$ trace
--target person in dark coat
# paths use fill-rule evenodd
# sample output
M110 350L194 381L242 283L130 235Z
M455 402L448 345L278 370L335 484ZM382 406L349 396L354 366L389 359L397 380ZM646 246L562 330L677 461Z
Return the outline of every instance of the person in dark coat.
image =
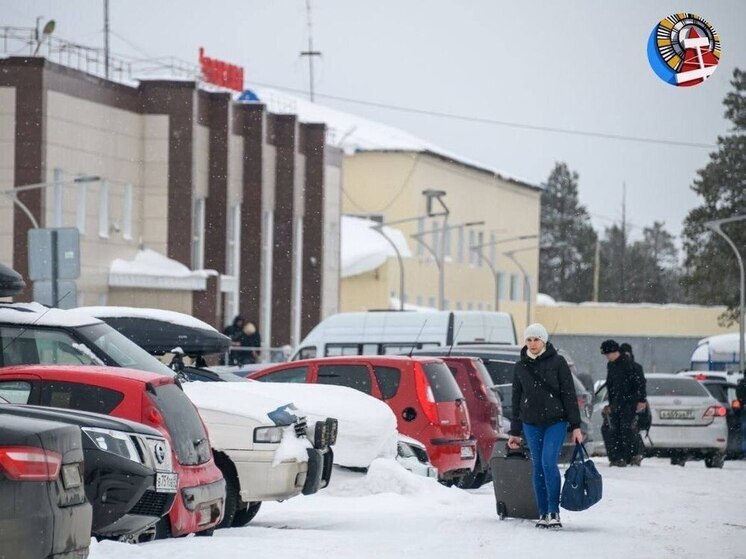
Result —
M746 376L745 374L737 384L736 391L736 397L740 404L741 422L741 446L744 457L746 457Z
M248 320L243 326L240 336L238 338L239 345L243 348L251 348L237 352L238 365L257 363L258 350L261 346L261 337L254 323Z
M637 381L641 391L641 402L645 402L645 406L636 409L637 415L633 424L635 432L633 448L633 454L630 462L632 466L640 466L643 458L644 449L644 445L640 431L640 427L643 422L643 415L647 409L646 394L646 382L642 365L635 360L631 344L623 342L620 346L620 351L628 357L632 362L634 373L637 377Z
M561 449L569 426L572 431L572 440L576 443L582 442L583 436L580 427L580 414L572 374L566 361L548 341L548 334L543 325L537 323L529 326L524 333L525 345L522 349L520 359L514 366L512 389L512 399L513 413L508 444L509 448L519 448L521 444L521 434L525 436L530 452L533 469L533 487L540 517L535 526L546 528L561 528L559 509L561 479L558 464Z
M609 405L602 411L609 416L609 435L610 443L607 452L611 465L623 467L631 463L635 445L635 421L638 410L643 411L646 406L644 388L630 358L620 351L620 345L615 340L605 340L601 346L601 353L605 355L608 361L607 366L607 385Z
M244 319L241 315L237 315L233 320L234 321L223 330L223 334L227 336L231 339L231 346L236 347L240 346L239 338L240 338L244 324ZM228 365L238 365L239 360L237 354L239 352L231 352L229 355Z

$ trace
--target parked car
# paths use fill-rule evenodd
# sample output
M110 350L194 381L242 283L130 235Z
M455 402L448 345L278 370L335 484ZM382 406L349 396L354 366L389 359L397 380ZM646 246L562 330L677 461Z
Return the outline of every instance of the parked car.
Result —
M497 393L501 401L502 407L503 429L507 433L512 415L512 391L513 369L515 363L520 357L521 346L513 345L479 344L458 347L434 349L416 350L413 355L430 355L442 358L447 355L454 357L464 356L480 358L488 372L493 384L492 390ZM590 422L593 411L592 394L585 389L583 384L578 378L573 360L565 351L557 350L567 361L572 374L581 417L581 428L588 451L592 451L596 443L596 439L600 439L600 431L594 431ZM561 461L568 461L572 455L574 448L569 432L560 455Z
M727 411L726 420L728 428L728 439L726 453L726 458L739 458L743 456L741 441L744 434L741 429L741 414L745 413L736 395L736 376L720 372L704 371L694 371L692 372L679 372L680 375L688 376L697 379Z
M291 362L266 368L251 374L250 378L264 382L327 384L353 388L387 403L396 417L399 432L422 442L426 447L431 461L438 471L440 481L456 484L473 471L476 460L476 439L472 436L468 410L462 393L451 372L441 360L430 357L376 356L372 355L314 359Z
M49 365L0 368L1 383L26 382L32 385L25 404L52 406L106 414L143 423L156 429L168 440L172 448L173 464L178 476L178 489L171 512L156 525L158 537L176 536L210 530L218 524L222 517L225 495L225 484L222 474L213 460L207 433L196 409L170 375L110 367Z
M704 459L708 468L722 468L727 447L728 429L726 421L727 410L694 378L671 374L656 374L646 374L648 403L652 413L652 425L648 437L643 438L647 455L669 457L672 464L684 465L688 459Z
M492 380L481 359L473 357L443 355L439 357L448 367L453 374L465 398L468 408L472 434L477 440L477 460L474 470L462 480L460 486L464 488L477 488L491 479L489 465L494 445L503 434L502 417L502 406L498 397L492 389Z
M436 311L430 312L371 311L363 312L340 313L327 317L311 330L298 346L290 360L351 355L381 355L398 354L419 348L435 348L444 346L480 343L515 344L516 338L512 314L503 312L479 311Z
M83 475L86 496L93 507L92 536L100 538L112 538L130 542L150 541L155 535L155 524L170 511L177 487L177 474L172 471L171 446L158 431L142 424L98 414L65 409L20 405L0 405L0 415L3 421L9 417L28 417L76 425L81 428L85 465ZM7 381L0 373L0 394L10 394L16 399L38 388L29 381Z
M0 559L31 559L67 557L86 558L90 543L92 509L86 498L83 482L84 456L80 429L73 425L32 418L7 416L3 418L0 436Z
M184 390L198 408L208 430L216 462L226 481L226 504L221 527L242 526L251 521L259 510L263 501L285 500L301 494L310 495L327 486L332 472L333 452L328 441L316 437L316 431L324 428L315 421L307 426L303 414L266 414L288 404L293 399L281 397L274 399L247 391L237 392L232 388L202 386L202 382L184 382ZM152 309L124 307L85 307L78 310L106 321L132 341L155 356L170 355L170 367L182 380L210 382L231 381L245 384L247 379L228 373L216 373L196 364L213 354L225 354L231 340L206 323L182 313ZM283 446L291 443L283 437L291 430L297 435L298 443L307 445L307 450L296 456L274 463ZM325 416L319 419L323 425L336 426L336 421ZM195 364L185 363L185 355Z

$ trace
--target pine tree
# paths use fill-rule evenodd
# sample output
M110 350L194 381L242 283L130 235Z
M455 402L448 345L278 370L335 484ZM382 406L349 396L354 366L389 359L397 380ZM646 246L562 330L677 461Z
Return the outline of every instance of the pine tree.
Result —
M730 309L724 318L726 325L737 321L739 293L739 271L732 249L717 235L704 226L707 221L746 214L746 72L736 68L731 83L734 89L724 99L725 117L732 122L734 128L726 135L717 139L718 150L710 155L710 160L704 169L699 170L692 188L702 199L702 204L690 212L684 222L685 276L683 282L686 292L693 301L702 304L725 304ZM746 259L746 220L724 226L724 231L730 236L741 252L742 258Z
M541 291L559 300L576 302L590 300L592 292L594 253L597 236L590 223L590 218L586 209L580 203L578 197L578 173L570 171L566 163L556 163L544 187L541 199L541 237L539 286Z

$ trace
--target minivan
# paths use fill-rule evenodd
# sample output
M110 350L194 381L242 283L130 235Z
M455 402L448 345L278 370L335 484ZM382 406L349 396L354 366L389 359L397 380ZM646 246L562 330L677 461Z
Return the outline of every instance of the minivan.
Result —
M341 313L330 316L315 326L299 345L290 360L353 355L385 355L405 353L413 349L484 343L499 344L516 344L516 335L512 315L504 312L469 311L438 311L428 312L406 311L370 311Z

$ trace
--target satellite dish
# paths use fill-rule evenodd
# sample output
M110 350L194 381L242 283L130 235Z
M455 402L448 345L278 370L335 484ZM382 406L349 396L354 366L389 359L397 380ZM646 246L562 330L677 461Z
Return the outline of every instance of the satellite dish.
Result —
M43 35L50 35L54 32L56 23L55 24L55 20L49 20L45 25L42 31Z

